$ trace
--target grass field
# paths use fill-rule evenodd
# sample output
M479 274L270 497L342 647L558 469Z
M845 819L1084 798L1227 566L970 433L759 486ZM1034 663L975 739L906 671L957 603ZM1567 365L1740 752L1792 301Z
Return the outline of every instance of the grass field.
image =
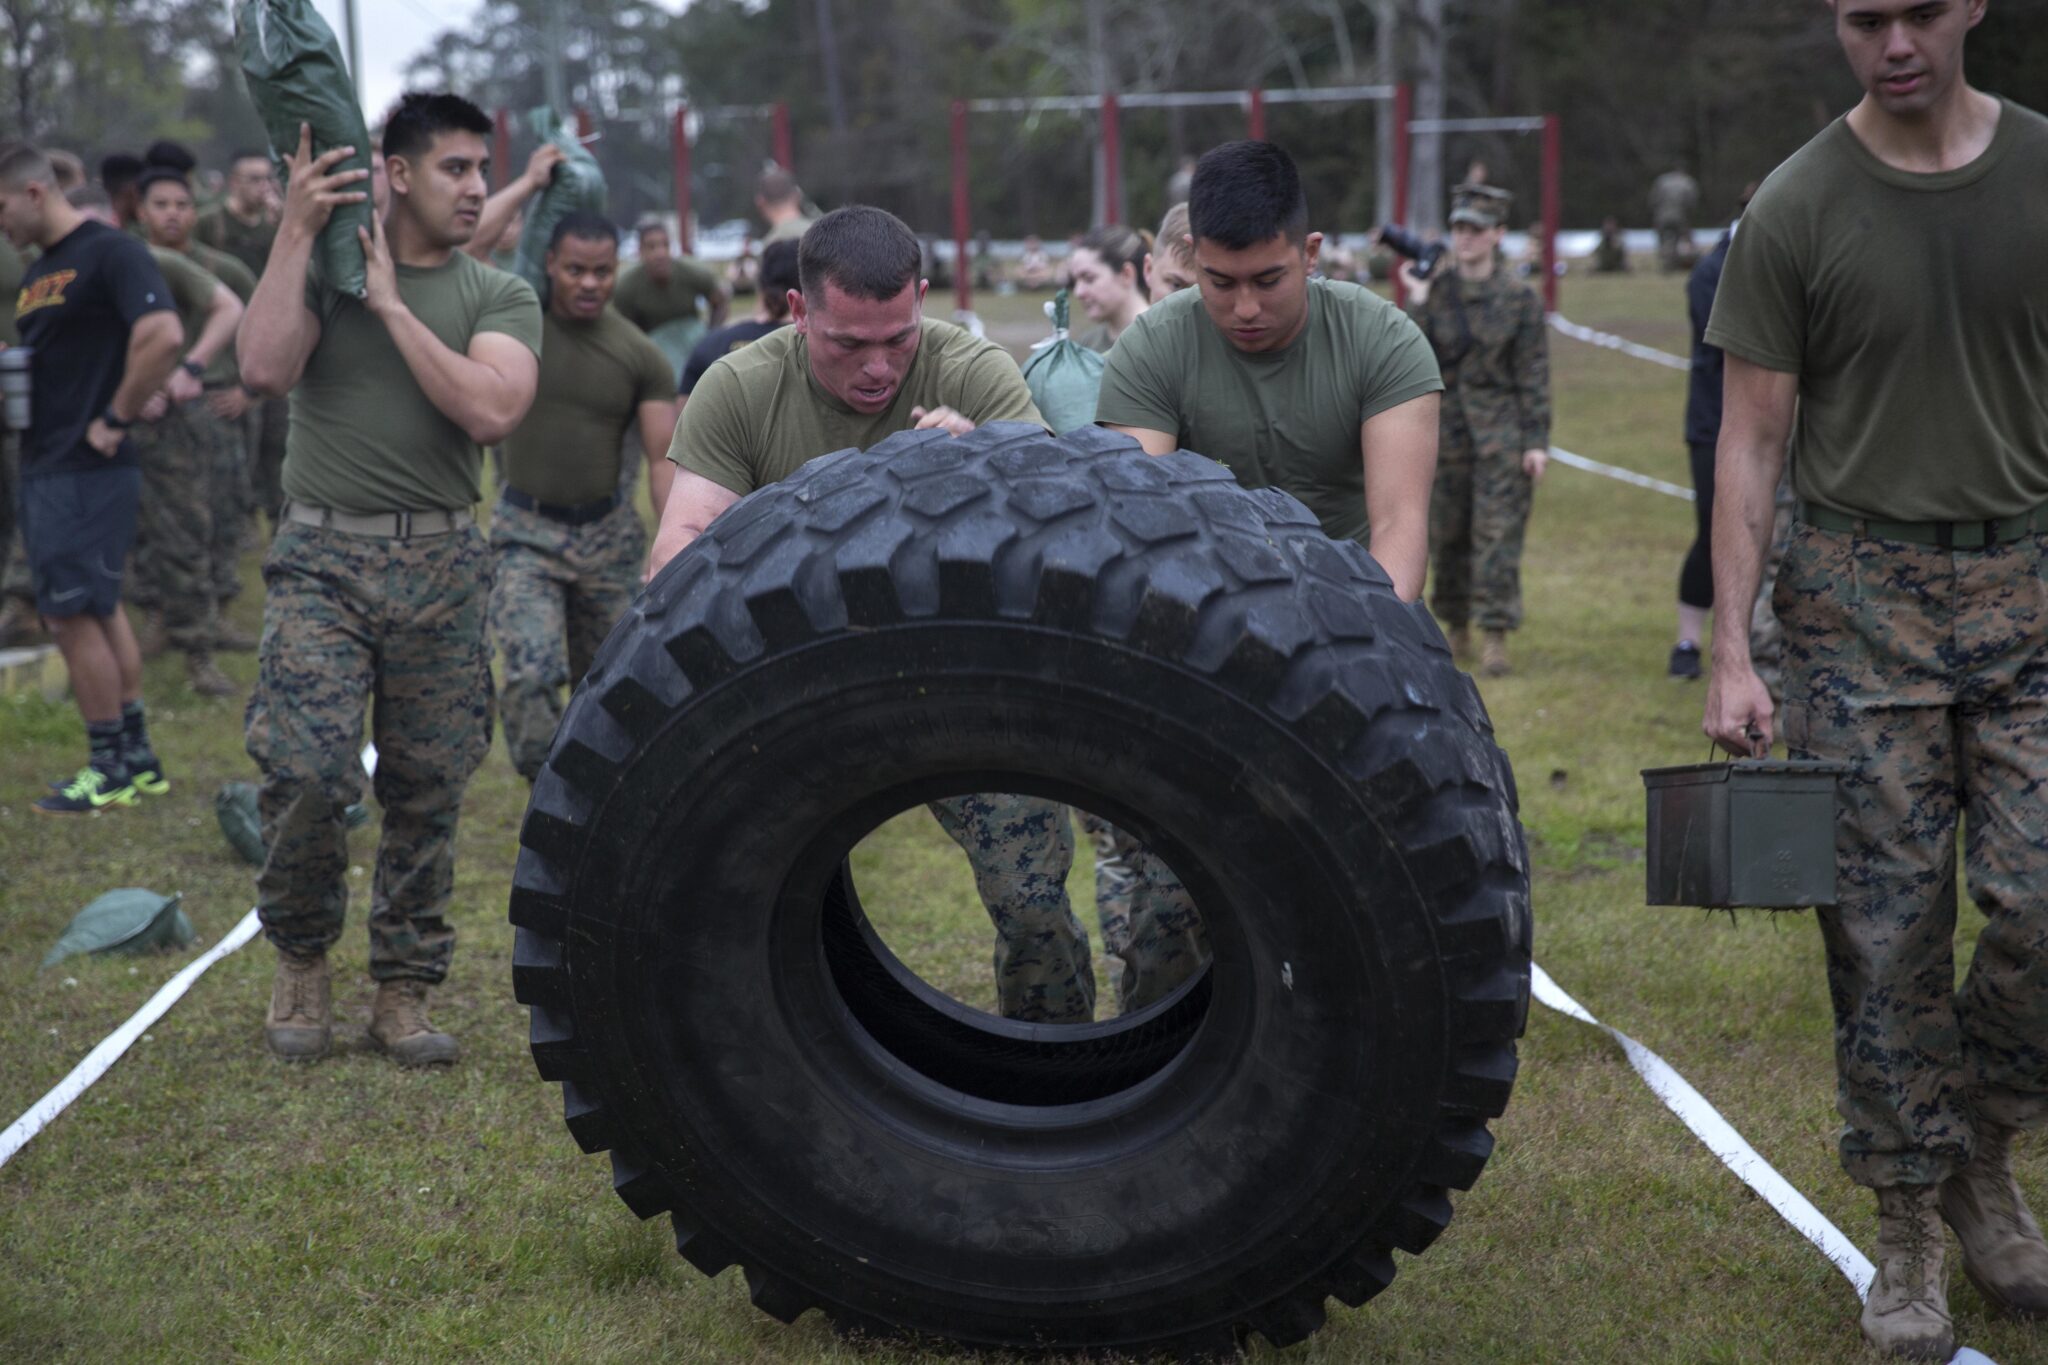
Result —
M751 1308L737 1270L707 1282L673 1253L666 1222L638 1223L612 1193L607 1162L580 1154L562 1124L558 1088L535 1079L523 1009L512 1001L506 899L525 791L499 749L471 786L460 837L455 971L435 1010L466 1052L452 1071L403 1074L356 1044L370 995L361 922L374 829L355 837L352 921L338 951L343 1049L323 1065L288 1069L269 1060L259 1036L272 959L260 943L224 961L110 1074L0 1173L0 1359L893 1362L947 1357L844 1345L815 1313L786 1328ZM1835 1165L1828 1008L1812 917L1729 917L1642 908L1640 767L1700 759L1699 690L1663 678L1676 577L1692 514L1681 501L1557 467L1540 491L1526 562L1529 626L1516 638L1516 675L1483 687L1503 744L1516 764L1536 868L1537 958L1590 1009L1668 1057L1802 1191L1865 1248L1874 1242L1873 1208ZM1363 1311L1342 1310L1305 1346L1253 1357L1307 1361L1831 1362L1860 1359L1855 1302L1839 1273L1702 1149L1596 1033L1537 1009L1494 1160L1441 1241ZM179 892L207 944L246 913L253 886L217 834L209 797L221 782L253 775L241 743L241 704L195 698L173 659L150 665L148 697L173 796L85 822L57 824L27 810L44 781L76 767L84 738L69 707L0 699L0 1123L23 1110L189 957L75 960L38 976L37 961L71 914L103 889L134 884ZM896 944L936 983L986 1003L988 935L962 861L928 817L890 824L859 852L864 897ZM1558 445L1683 484L1682 375L1568 341L1554 340ZM1684 347L1683 296L1678 279L1569 280L1564 309L1575 319L1673 350ZM2004 1364L2048 1360L2048 1334L1994 1321L1958 1273L1952 1294L1960 1338ZM1005 341L1033 335L1035 300L989 300ZM2048 1163L2038 1147L2022 1152L2022 1181L2048 1196ZM256 625L261 602L252 559L237 618ZM1967 910L1958 949L1966 958L1977 924ZM1074 885L1089 920L1086 859ZM224 661L245 685L254 661Z

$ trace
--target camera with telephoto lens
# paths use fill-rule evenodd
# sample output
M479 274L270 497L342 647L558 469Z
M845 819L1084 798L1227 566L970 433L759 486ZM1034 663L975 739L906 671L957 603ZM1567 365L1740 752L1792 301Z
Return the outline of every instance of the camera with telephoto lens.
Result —
M1387 225L1382 228L1379 235L1382 243L1396 254L1414 263L1417 274L1426 280L1432 276L1448 248L1448 244L1441 240L1431 242L1425 241L1410 231L1395 225Z
M30 364L32 353L30 348L18 345L0 348L0 401L4 401L4 420L0 425L19 433L26 433L30 427L31 409L31 381Z

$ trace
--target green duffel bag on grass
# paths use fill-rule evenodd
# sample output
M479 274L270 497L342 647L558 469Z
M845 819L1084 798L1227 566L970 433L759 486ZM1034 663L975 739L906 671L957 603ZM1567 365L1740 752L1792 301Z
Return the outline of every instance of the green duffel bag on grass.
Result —
M76 915L41 963L41 970L77 954L114 952L136 954L167 948L182 948L196 941L197 933L180 907L181 895L164 896L144 888L124 888L102 894Z

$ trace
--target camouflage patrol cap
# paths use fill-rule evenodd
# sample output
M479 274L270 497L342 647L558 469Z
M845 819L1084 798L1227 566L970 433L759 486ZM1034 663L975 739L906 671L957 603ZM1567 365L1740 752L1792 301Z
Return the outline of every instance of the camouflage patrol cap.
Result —
M1453 226L1462 223L1484 229L1505 225L1514 197L1511 192L1490 185L1467 183L1456 186L1452 192L1452 210L1448 220Z

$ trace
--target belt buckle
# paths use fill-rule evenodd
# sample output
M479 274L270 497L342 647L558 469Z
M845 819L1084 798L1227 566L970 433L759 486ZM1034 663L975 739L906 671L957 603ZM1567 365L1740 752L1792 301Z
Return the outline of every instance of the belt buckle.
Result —
M394 514L394 537L398 539L410 539L412 532L412 526L413 514L408 511L402 511Z

